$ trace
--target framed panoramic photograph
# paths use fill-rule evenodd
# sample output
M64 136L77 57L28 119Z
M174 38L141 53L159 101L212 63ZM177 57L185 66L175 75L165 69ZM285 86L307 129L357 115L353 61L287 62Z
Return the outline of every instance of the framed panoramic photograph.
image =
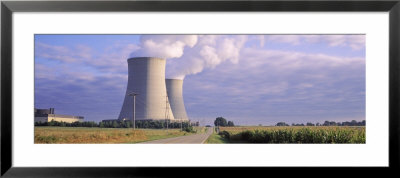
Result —
M238 167L257 167L256 172L275 171L271 169L319 168L339 175L338 168L356 168L366 175L373 171L392 172L399 168L399 75L400 5L399 1L158 1L2 1L1 9L1 175L7 177L102 177L167 176L176 175L176 168L185 167L188 173L195 171L204 173L224 167L224 174Z

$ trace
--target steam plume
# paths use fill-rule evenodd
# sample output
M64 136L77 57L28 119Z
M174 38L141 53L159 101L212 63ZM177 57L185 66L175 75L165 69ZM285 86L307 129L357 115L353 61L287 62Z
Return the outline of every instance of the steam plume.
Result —
M140 41L140 48L132 53L131 53L130 57L145 57L152 56L150 57L172 58L178 58L182 56L184 52L185 46L192 47L197 43L197 35L142 35Z
M200 73L206 68L214 68L223 62L228 61L234 63L238 63L241 49L247 40L247 36L243 35L142 35L141 40L140 49L132 53L131 57L151 56L156 57L161 57L169 59L167 62L167 78L182 79L187 75Z

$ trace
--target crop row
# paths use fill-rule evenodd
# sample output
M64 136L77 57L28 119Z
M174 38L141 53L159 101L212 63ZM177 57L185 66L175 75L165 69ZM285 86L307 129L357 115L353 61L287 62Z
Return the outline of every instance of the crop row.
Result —
M320 128L306 127L279 127L275 128L271 127L272 128L258 129L251 129L239 131L234 131L236 130L229 131L229 129L221 130L220 135L225 138L234 143L365 143L366 141L365 131L365 127L346 127L342 128L336 127L324 127Z

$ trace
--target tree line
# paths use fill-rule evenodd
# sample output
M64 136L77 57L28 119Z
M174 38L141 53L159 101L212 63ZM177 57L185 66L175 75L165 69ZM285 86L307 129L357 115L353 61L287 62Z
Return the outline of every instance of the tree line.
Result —
M121 121L117 120L109 121L102 121L98 123L94 122L95 121L75 122L71 123L61 122L52 120L49 122L35 122L35 126L50 126L71 127L89 127L110 128L133 128L133 125L131 121ZM135 128L151 128L155 129L170 128L181 128L188 131L193 130L192 126L199 126L198 123L194 124L192 124L188 122L168 122L164 121L137 120L139 121L135 121Z
M61 122L52 120L49 122L35 122L34 126L52 126L69 127L99 127L99 124L95 122L91 121L79 122L78 121L71 123Z
M161 121L142 120L139 120L135 121L135 128L153 128L157 129L166 128L185 128L194 126L198 126L199 125L191 124L188 122L172 122L168 121L168 122L163 120ZM99 127L104 128L133 128L133 125L131 121L122 121L114 120L112 121L103 121L99 123Z
M355 120L351 120L353 121L338 122L330 121L325 121L324 123L320 123L318 122L314 124L315 123L307 122L306 124L300 123L292 123L291 126L366 126L366 122L367 121L363 120L359 122ZM274 126L290 126L290 125L284 122L279 122Z

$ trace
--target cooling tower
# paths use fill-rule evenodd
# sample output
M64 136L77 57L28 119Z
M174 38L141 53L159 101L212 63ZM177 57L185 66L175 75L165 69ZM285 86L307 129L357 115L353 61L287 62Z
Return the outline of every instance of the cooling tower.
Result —
M177 79L165 79L168 96L168 97L173 114L175 119L184 120L188 120L188 119L184 104L182 91L183 85L183 80Z
M166 60L161 58L145 57L139 57L137 58L131 58L127 60L128 64L128 84L123 105L118 119L128 118L131 120L133 117L133 97L128 95L133 92L137 94L135 104L135 120L155 120L174 119L174 117L168 100L165 82L165 70Z

